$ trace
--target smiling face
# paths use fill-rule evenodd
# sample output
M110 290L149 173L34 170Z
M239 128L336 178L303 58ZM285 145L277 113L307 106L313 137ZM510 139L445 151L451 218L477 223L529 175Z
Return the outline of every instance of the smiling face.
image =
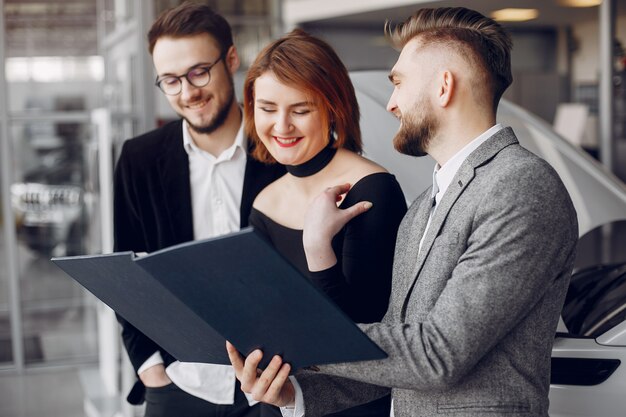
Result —
M306 94L300 90L289 86L281 82L270 72L266 72L257 78L254 83L254 121L259 138L275 160L284 165L299 165L311 159L329 143L328 130L319 106Z
M183 76L181 94L165 96L176 113L187 121L192 129L199 133L211 133L223 124L232 108L236 106L232 76L237 69L239 62L235 48L231 47L226 53L225 57L216 64L210 71L210 81L205 87L194 87ZM220 57L221 52L215 40L208 34L199 34L192 36L179 38L165 37L159 38L156 43L152 54L155 68L159 78L166 76L180 76L197 67L210 65L216 62Z
M413 156L423 156L428 153L428 148L430 143L436 135L439 125L435 112L432 91L435 85L433 81L434 68L432 63L436 59L427 51L420 51L419 37L416 37L405 45L389 76L390 80L394 84L394 89L387 106L387 110L393 113L401 122L399 129L393 140L394 148L401 153Z

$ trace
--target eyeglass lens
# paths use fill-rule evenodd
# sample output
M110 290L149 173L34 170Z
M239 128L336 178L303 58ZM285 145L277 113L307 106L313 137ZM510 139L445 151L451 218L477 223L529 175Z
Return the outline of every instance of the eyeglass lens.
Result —
M157 85L166 95L178 95L182 90L182 77L186 78L191 85L197 88L204 87L209 83L211 78L210 73L211 69L221 60L221 57L210 66L194 68L185 74L180 76L173 76L165 77L157 81Z

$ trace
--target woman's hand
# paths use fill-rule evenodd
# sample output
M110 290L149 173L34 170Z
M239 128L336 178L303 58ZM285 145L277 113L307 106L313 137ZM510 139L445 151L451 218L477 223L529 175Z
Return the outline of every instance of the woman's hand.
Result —
M258 368L259 363L263 356L262 352L258 349L254 351L244 360L243 358L232 344L227 341L226 345L229 357L237 378L240 382L242 391L246 393L251 394L253 399L257 401L267 403L280 407L293 406L295 399L295 390L293 385L288 378L291 368L289 364L283 363L280 356L274 356L265 370L261 372Z
M340 209L336 205L350 189L350 183L337 186L330 187L314 199L308 208L305 217L303 235L303 245L305 250L307 262L310 271L318 271L327 269L338 263L332 247L331 243L334 236L353 218L373 207L371 202L360 202L348 208Z

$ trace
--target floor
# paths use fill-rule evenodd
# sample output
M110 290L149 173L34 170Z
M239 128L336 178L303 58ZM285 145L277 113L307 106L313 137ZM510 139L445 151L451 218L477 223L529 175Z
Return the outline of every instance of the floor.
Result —
M61 369L52 370L30 371L24 375L16 375L8 373L0 373L0 417L86 417L83 407L83 393L77 370L73 369L59 370Z
M24 352L27 372L21 376L8 367L13 359L11 341L11 322L9 318L8 287L7 271L4 267L0 267L0 417L86 417L84 409L84 396L79 371L95 366L97 359L95 300L49 261L49 256L31 250L20 244L17 252L21 301ZM7 253L3 249L3 239L0 239L0 265L6 264L2 258ZM58 366L69 363L86 363L91 365Z

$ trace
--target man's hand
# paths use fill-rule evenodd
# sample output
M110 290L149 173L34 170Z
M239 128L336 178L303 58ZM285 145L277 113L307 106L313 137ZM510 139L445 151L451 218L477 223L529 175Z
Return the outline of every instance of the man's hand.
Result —
M252 398L257 401L274 405L280 407L293 406L295 399L295 390L291 382L288 377L291 369L290 365L282 362L281 356L274 356L265 370L261 372L258 368L259 363L263 356L262 352L258 350L253 351L245 360L231 343L226 342L226 346L231 363L235 371L236 377L240 381L242 391L252 395Z
M144 385L144 386L153 388L162 387L172 383L172 382L165 372L165 368L163 364L158 364L153 366L152 366L139 374L140 379Z
M337 186L329 187L312 201L306 212L303 233L303 245L305 250L308 267L310 271L318 271L330 268L337 262L331 243L334 236L353 218L372 207L372 202L360 202L344 209L338 209L337 204L350 189L350 183Z

